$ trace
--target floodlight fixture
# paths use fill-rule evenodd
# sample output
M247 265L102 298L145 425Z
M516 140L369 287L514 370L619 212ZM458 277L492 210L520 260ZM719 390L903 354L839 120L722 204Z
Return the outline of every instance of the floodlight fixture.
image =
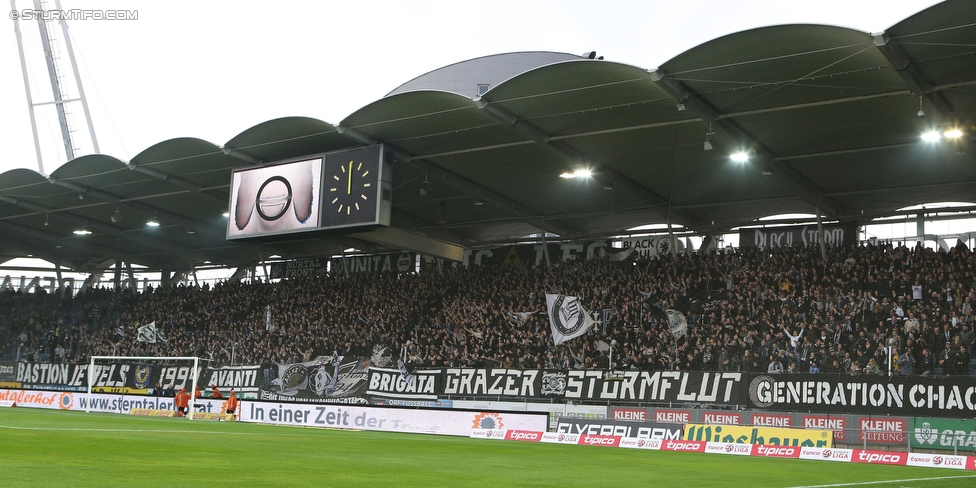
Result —
M703 147L705 151L709 151L715 149L716 145L716 141L715 134L712 130L711 125L707 133L706 131Z
M746 163L749 159L749 154L744 151L739 151L730 155L730 159L734 162L741 163Z

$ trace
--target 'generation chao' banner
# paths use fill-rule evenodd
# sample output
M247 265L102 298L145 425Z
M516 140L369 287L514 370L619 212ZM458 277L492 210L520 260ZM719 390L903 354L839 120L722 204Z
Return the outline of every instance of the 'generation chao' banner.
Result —
M808 374L781 374L777 375L752 375L748 390L749 407L786 411L798 411L837 413L867 413L883 415L935 416L946 417L973 417L976 413L976 380L967 377L933 378L920 376L840 375Z

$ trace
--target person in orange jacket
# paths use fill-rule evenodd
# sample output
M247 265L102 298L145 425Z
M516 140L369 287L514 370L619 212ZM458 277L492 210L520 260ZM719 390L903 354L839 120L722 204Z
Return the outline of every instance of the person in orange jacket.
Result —
M175 397L174 400L177 412L177 417L184 417L188 412L190 397L190 395L186 393L185 389L181 388Z
M217 388L214 383L209 386L212 388L212 398L215 399L220 399L224 398L222 394Z
M231 390L228 399L224 403L224 409L227 414L235 414L239 403L234 390Z
M201 392L198 385L194 387L195 389L194 398L198 399L203 398L203 394Z

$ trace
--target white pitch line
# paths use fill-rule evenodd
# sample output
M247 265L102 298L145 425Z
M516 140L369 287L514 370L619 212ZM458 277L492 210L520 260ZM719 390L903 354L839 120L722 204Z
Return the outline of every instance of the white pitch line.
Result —
M795 486L789 488L824 488L841 487L858 486L873 485L888 484L919 481L928 481L954 479L976 478L976 475L970 475L968 476L948 476L942 477L920 478L909 479L889 480L880 481L860 482L836 484L815 485L803 486Z
M293 437L306 437L311 435L303 434L265 433L253 432L238 432L216 431L178 430L152 429L120 429L98 428L61 428L29 427L0 425L0 428L16 430L41 431L71 431L94 432L147 433L169 433L192 434L217 434L240 435L278 436Z
M121 429L99 428L68 428L12 426L0 424L0 429L24 430L33 431L69 431L92 432L147 433L169 433L192 434L216 434L239 435L249 435L281 437L312 437L319 436L318 432L336 431L351 432L363 432L356 429L342 429L284 425L280 424L254 424L258 425L269 425L273 427L285 427L296 429L307 430L308 434L297 434L254 432L205 431L187 430L143 429ZM416 439L416 434L389 432L381 432L399 439ZM144 420L165 420L149 418Z

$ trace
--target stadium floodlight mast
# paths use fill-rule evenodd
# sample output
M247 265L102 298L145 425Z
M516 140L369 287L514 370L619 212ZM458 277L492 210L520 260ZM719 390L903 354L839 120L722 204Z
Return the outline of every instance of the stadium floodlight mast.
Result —
M87 373L87 403L85 411L86 413L90 412L92 401L92 393L94 369L96 360L125 360L146 361L150 360L157 361L188 360L192 360L193 364L191 375L192 376L190 406L188 409L188 419L193 420L193 408L196 398L195 394L198 378L200 357L171 357L149 356L92 356L90 362Z

